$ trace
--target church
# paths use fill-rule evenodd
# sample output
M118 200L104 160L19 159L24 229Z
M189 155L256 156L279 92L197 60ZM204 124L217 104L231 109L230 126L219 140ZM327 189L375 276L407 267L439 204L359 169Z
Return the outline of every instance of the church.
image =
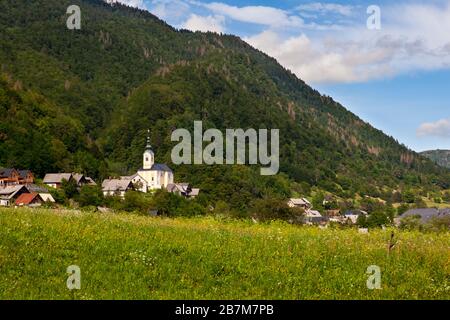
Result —
M162 188L167 189L167 186L174 183L174 175L172 170L165 164L159 164L155 163L155 155L152 149L150 142L150 138L151 137L147 136L147 142L143 156L143 167L133 176L129 177L133 184L139 191L144 192L149 192L153 190L162 189Z

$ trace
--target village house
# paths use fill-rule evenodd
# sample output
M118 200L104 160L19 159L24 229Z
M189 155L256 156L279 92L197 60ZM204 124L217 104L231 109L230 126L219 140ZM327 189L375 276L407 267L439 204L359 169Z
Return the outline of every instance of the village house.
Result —
M106 196L118 196L122 198L124 198L127 191L134 190L134 188L132 180L128 179L107 179L103 181L102 186L103 195Z
M124 176L120 177L120 179L125 180L131 180L133 184L134 189L141 192L146 193L148 192L148 184L146 180L141 176L137 173L131 176Z
M17 170L13 168L1 168L0 171L0 187L5 186L30 184L34 182L34 177L33 173L29 170Z
M321 214L319 211L310 209L307 209L304 214L304 221L305 223L310 225L315 224L319 224L323 222L326 222L326 220Z
M52 188L57 189L61 187L63 182L64 181L65 181L69 182L72 178L72 174L70 173L49 173L47 174L46 174L43 180L43 183L48 186Z
M19 184L22 184L26 185L34 183L34 177L33 173L29 170L18 170L19 176Z
M288 206L292 208L300 208L306 210L310 209L312 208L312 204L305 198L290 198L288 202Z
M23 193L16 199L15 204L16 206L20 206L37 207L41 206L44 201L38 193Z
M29 193L28 189L25 186L21 185L12 185L1 188L0 189L0 206L8 206L13 205L16 199L21 195L27 193Z
M344 217L344 222L349 221L351 221L351 223L356 224L359 217L359 216L363 215L367 217L368 215L369 214L365 211L361 210L349 210L345 212Z
M167 186L167 191L189 199L194 198L198 196L200 192L200 189L194 188L191 187L189 183L172 183Z
M8 186L15 185L19 184L19 172L16 170L12 168L3 168L1 169L0 170L0 186Z
M55 203L55 199L53 197L46 188L33 184L29 184L31 185L26 185L27 190L31 193L38 193L44 202L48 202Z
M62 184L64 180L68 182L73 181L78 185L76 186L81 187L85 185L96 185L96 183L89 177L87 177L81 174L75 173L47 173L43 179L43 183L48 186L55 189L61 188Z

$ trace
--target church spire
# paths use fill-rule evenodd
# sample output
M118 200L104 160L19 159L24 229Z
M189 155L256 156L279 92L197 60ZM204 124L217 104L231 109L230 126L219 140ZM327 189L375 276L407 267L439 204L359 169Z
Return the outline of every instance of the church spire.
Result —
M152 149L152 147L150 143L150 131L148 128L147 133L147 141L146 139L147 143L146 146L146 150Z
M145 150L143 154L143 169L146 170L150 170L152 167L154 163L154 153L151 146L150 141L150 130L148 130L147 133L147 142Z

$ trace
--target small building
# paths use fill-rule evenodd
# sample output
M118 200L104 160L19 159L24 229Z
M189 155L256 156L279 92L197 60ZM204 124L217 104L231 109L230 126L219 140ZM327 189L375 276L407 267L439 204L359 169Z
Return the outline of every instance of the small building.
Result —
M10 168L0 168L0 187L16 185L20 184L19 183L20 177L19 173L16 169Z
M15 185L24 185L34 183L34 177L33 173L29 170L17 170L13 168L4 168L0 169L0 187L2 186Z
M306 210L310 209L312 208L312 204L305 198L290 198L288 202L288 206L292 208L300 208Z
M55 203L56 201L46 188L33 184L29 184L31 185L26 185L26 187L30 193L38 193L44 202L48 202Z
M68 182L72 180L74 176L70 173L48 173L50 174L46 174L43 180L43 183L48 186L56 189L61 188L62 183L64 180Z
M16 199L15 203L17 206L21 206L36 207L41 206L44 201L38 193L23 193Z
M316 210L307 209L304 214L304 219L306 224L319 224L327 220L322 216L320 212Z
M18 170L19 176L19 184L25 184L25 185L34 183L34 177L33 173L29 170Z
M50 174L46 174L44 178L43 183L52 188L53 188L57 189L61 187L62 183L62 181L66 180L68 182L73 180L79 188L80 188L85 185L96 185L95 181L93 179L82 174L76 173L48 173Z
M369 214L365 211L361 210L348 210L344 215L345 222L346 221L350 220L353 224L356 224L359 217L359 216L363 215L367 217L368 215Z
M122 198L126 197L125 196L125 193L130 190L134 190L134 188L132 180L128 179L107 179L103 181L102 186L103 195L106 196L118 196Z
M10 185L12 186L8 186L0 188L0 206L8 206L13 205L16 199L21 195L27 193L29 193L28 189L25 186L21 185Z
M134 189L144 193L146 193L149 191L148 184L148 182L139 174L137 173L131 176L123 176L119 179L124 180L131 180L133 184Z
M73 173L72 176L73 179L76 183L78 187L81 187L88 184L88 180L86 178L83 174Z
M172 183L167 186L167 191L171 193L173 193L186 198L194 198L198 196L200 192L200 189L196 188L192 188L189 183Z

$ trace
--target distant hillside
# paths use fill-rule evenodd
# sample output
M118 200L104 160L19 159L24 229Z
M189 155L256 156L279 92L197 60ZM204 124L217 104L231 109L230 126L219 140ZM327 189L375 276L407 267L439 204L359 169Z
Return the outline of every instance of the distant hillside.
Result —
M450 168L450 150L429 150L431 151L427 151L420 153L424 156L430 159L439 165L443 167Z
M41 176L47 171L80 171L96 178L135 172L141 164L146 132L149 128L157 160L173 167L177 181L189 181L201 189L207 203L223 200L237 209L245 208L252 199L276 195L286 197L294 194L308 194L314 187L347 198L353 198L356 194L387 198L394 190L413 188L431 189L449 187L450 171L436 165L360 119L330 97L321 95L273 59L234 36L176 30L148 12L120 5L111 6L100 0L2 0L0 4L0 113L0 166L30 168ZM170 133L176 128L192 129L194 120L202 120L205 128L280 128L280 174L272 177L260 177L258 168L247 166L174 166L170 161L170 151L174 144L170 140ZM82 29L78 31L66 29L67 7L73 4L80 5L82 13Z

